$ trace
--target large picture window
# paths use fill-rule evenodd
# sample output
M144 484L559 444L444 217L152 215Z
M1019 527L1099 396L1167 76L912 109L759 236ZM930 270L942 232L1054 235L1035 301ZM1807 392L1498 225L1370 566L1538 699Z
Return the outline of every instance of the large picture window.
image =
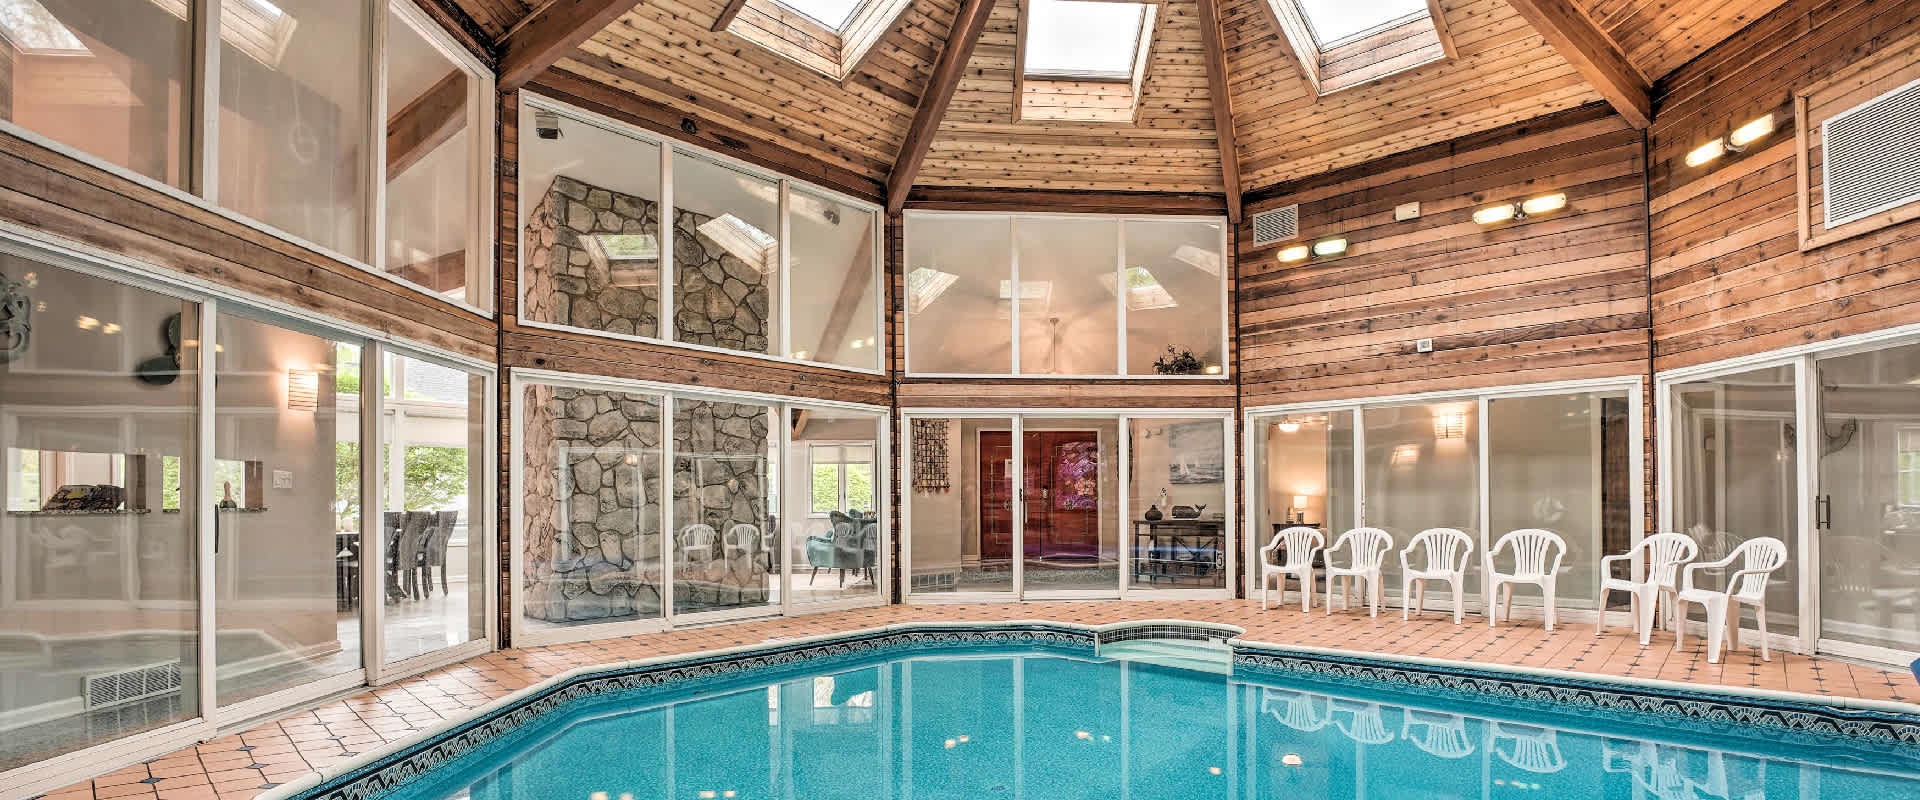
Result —
M880 215L876 207L681 145L663 142L630 127L524 93L520 107L521 130L535 132L520 144L521 320L528 324L878 372L882 367L880 348Z
M1042 375L1088 377L1225 376L1225 222L1219 219L916 212L906 215L905 303L908 321L907 370L916 375Z

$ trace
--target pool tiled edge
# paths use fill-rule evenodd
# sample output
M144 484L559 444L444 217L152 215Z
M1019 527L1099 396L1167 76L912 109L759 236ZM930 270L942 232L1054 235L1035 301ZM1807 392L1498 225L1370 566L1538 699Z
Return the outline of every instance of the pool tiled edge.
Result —
M748 671L865 654L883 649L981 644L1026 643L1094 652L1099 644L1154 638L1222 641L1232 649L1235 664L1265 670L1530 700L1570 706L1666 715L1867 739L1898 745L1920 747L1920 705L1722 686L1706 692L1691 684L1618 676L1596 677L1556 670L1270 643L1244 638L1245 629L1222 623L1153 618L1096 625L1048 620L1003 621L915 621L797 637L778 637L751 644L570 669L495 700L467 715L267 791L260 799L319 798L326 800L362 800L415 780L570 701L611 692L722 679Z

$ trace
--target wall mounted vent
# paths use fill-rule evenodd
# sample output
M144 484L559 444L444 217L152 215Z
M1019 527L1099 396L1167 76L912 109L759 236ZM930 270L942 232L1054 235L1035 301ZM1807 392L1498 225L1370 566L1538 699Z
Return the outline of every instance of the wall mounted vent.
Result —
M1296 238L1298 234L1298 205L1296 204L1255 214L1252 218L1255 246L1263 246L1277 244Z
M101 709L176 692L182 688L182 671L180 661L158 663L109 672L87 675L84 679L84 693L87 710Z
M1824 168L1824 226L1829 230L1920 199L1920 149L1912 145L1920 136L1920 81L1915 81L1825 120L1821 126Z

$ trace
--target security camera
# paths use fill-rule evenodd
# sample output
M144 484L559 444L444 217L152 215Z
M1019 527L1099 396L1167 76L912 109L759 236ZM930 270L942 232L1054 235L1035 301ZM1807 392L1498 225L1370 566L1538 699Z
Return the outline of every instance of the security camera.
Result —
M560 116L553 111L537 110L534 115L534 125L537 136L541 139L550 140L559 140L563 134L560 127Z

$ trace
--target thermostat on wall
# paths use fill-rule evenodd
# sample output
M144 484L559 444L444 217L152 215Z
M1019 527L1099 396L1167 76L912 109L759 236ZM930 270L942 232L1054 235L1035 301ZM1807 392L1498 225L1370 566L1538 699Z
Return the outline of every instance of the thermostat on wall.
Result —
M1423 338L1416 341L1416 351L1419 353L1431 353L1434 349L1433 340L1429 338Z
M1394 212L1394 219L1397 221L1404 221L1414 219L1420 217L1420 206L1418 201L1397 205Z

